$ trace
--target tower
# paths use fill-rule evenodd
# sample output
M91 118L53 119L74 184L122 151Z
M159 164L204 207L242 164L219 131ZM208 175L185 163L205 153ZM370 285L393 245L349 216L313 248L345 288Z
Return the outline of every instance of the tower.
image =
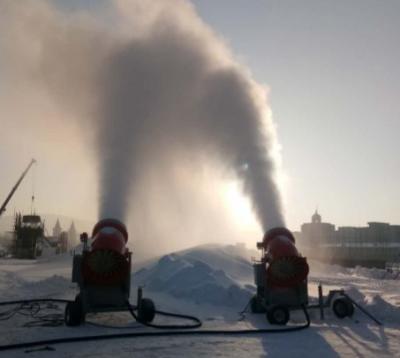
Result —
M68 239L70 247L78 244L78 236L77 231L75 227L74 221L72 221L68 231Z
M312 216L311 219L312 224L320 224L322 222L321 217L320 213L319 215L317 208L315 212Z
M58 238L61 234L62 230L58 217L55 225L53 229L53 237Z

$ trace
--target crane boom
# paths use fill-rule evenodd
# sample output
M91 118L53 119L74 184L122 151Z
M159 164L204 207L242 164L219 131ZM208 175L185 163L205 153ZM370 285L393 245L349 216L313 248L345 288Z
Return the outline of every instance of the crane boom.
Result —
M6 209L6 207L9 202L22 181L34 163L36 163L36 160L34 159L33 158L18 180L10 192L2 205L1 204L0 211L0 217Z

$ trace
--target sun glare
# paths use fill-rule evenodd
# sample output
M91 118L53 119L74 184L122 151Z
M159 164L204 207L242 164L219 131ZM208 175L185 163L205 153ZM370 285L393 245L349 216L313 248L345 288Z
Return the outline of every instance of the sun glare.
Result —
M235 221L241 227L248 230L251 229L256 229L258 225L254 214L249 201L246 197L241 191L239 184L235 181L230 181L225 185L223 194L227 207L232 214Z

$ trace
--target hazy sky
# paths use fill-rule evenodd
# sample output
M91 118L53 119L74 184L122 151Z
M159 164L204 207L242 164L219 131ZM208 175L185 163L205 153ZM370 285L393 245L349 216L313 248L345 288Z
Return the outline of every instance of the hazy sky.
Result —
M400 223L400 188L399 184L400 172L400 109L398 96L400 92L400 48L398 44L400 33L400 2L395 0L378 0L288 1L284 0L247 2L227 0L197 0L196 5L203 18L225 37L240 59L248 65L257 79L270 87L270 101L282 147L283 165L288 177L287 211L289 223L295 228L308 217L318 204L324 219L340 225L362 225L369 220L379 220Z
M195 4L202 18L214 28L232 48L238 59L249 67L255 79L270 88L270 103L282 148L283 168L286 174L286 203L288 224L293 230L308 221L317 204L324 220L340 225L364 225L368 221L382 221L400 224L400 159L400 106L397 98L400 92L400 49L398 43L400 32L400 0L291 0L260 1L220 0L195 0ZM57 144L57 131L47 138L49 142L37 145L23 128L16 128L10 133L1 132L2 150L0 154L1 179L0 200L1 202L33 155L40 161L36 171L36 186L38 207L40 211L72 215L76 212L86 218L95 217L97 204L91 205L96 192L94 165L90 164L90 156L80 157L78 144L73 141L58 143L62 151L49 153L48 148ZM13 208L28 209L31 184L29 176L7 209L12 212ZM82 6L83 1L64 2L65 7ZM99 2L89 1L87 7L95 9Z

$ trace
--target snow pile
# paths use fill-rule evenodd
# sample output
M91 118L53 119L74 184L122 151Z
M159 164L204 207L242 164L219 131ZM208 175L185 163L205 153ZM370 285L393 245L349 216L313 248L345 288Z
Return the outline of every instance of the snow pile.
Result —
M254 291L254 286L240 284L241 279L247 283L252 276L252 265L242 257L229 255L224 247L210 246L203 246L189 250L164 256L156 262L136 272L133 277L135 285L144 285L148 289L169 294L177 298L181 298L198 303L240 307L248 302Z
M375 316L382 320L385 324L388 323L393 323L398 324L400 321L400 306L395 306L385 300L379 295L375 295L367 298L366 297L364 301L369 312L370 312Z
M349 288L345 291L352 299L363 307L375 317L381 321L385 324L390 323L394 323L398 324L400 321L400 307L392 304L385 300L381 295L375 294L368 294L366 295L358 289L354 287Z
M44 279L34 282L27 282L22 286L24 291L29 293L30 297L36 297L51 296L58 295L70 289L72 285L70 280L69 280L64 277L58 275L54 275Z
M317 261L311 260L309 261L310 267L310 276L315 276L321 274L332 276L344 276L362 277L381 280L383 279L387 279L391 280L396 279L400 279L400 276L398 272L390 272L384 269L376 268L369 268L361 266L357 266L353 268L344 267L336 264L327 264Z
M323 263L319 261L313 260L308 260L308 263L310 267L310 276L317 276L321 274L330 276L335 276L344 274L348 274L348 269L342 266L335 264L329 264Z
M243 281L253 281L253 268L250 259L250 250L247 250L239 246L229 245L224 246L218 245L203 245L188 250L182 251L186 259L200 261L206 263L215 269L221 269L227 273L231 277L236 280Z
M63 294L67 291L71 289L71 282L64 277L55 275L36 281L27 280L22 277L18 273L4 271L0 273L0 284L3 300L25 299L34 298L52 297Z
M369 268L358 266L354 267L356 268L350 269L348 270L350 274L357 276L361 276L369 278L378 279L395 279L400 278L397 272L388 272L387 270L383 269L373 268Z
M290 334L291 344L287 345L288 335L256 335L247 338L226 336L222 337L203 336L195 339L182 337L158 337L135 341L133 346L131 339L110 341L105 345L99 346L98 342L54 346L58 357L110 356L129 357L140 354L144 356L224 356L251 357L268 355L290 357L299 355L332 357L342 356L385 357L397 356L400 351L400 292L397 280L385 280L353 275L352 270L337 266L323 265L315 266L311 263L313 281L323 282L325 295L331 289L344 289L347 294L382 322L385 326L377 326L357 309L352 319L337 320L331 309L327 309L325 322L318 321L318 310L310 310L312 325L310 329ZM225 246L207 245L171 254L149 263L135 274L132 281L133 285L145 285L145 296L154 300L156 307L164 311L195 315L203 319L203 329L229 329L266 328L265 315L247 314L245 320L238 321L237 312L242 309L254 291L253 281L251 264L248 258L248 253L235 246ZM61 255L50 259L40 260L0 260L0 290L2 301L38 297L73 298L76 293L76 286L70 282L71 270L71 256ZM33 340L43 340L57 337L112 333L116 330L91 326L87 324L80 327L41 327L37 329L27 328L22 325L31 317L14 316L9 320L0 321L1 344L5 344ZM131 325L132 332L143 329L135 324L130 325L130 314L114 312L95 316L90 315L88 320L115 326ZM159 323L177 323L177 320L156 317ZM23 351L11 351L7 357L23 357ZM301 315L292 313L292 323L300 323ZM135 291L132 285L131 302L135 302ZM58 313L62 313L62 304Z

